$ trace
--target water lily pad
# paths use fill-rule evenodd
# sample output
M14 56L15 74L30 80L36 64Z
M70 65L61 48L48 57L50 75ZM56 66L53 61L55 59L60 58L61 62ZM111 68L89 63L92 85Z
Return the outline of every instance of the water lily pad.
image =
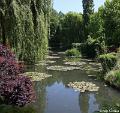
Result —
M65 52L58 52L58 54L65 54Z
M38 65L37 66L39 65L46 66L49 64L52 64L56 62L57 61L45 60L47 61L43 60L45 61L40 61L36 64L34 65Z
M47 66L49 64L43 63L42 62L40 63L34 64L37 66L41 65L42 66Z
M41 81L47 78L52 76L53 75L49 75L45 73L32 72L27 72L23 74L32 78L32 81Z
M55 56L48 56L45 58L50 59L59 59L61 57Z
M71 66L67 67L69 66L50 66L46 68L49 70L60 71L64 71L77 70L82 68L79 67L75 67Z
M98 91L99 89L99 87L94 84L90 82L87 82L84 81L80 82L71 82L67 85L72 88L76 91L84 92L87 91Z
M66 62L63 64L74 66L81 66L87 64L84 62Z
M88 75L88 77L96 77L96 75Z
M54 56L58 56L58 54L51 54Z

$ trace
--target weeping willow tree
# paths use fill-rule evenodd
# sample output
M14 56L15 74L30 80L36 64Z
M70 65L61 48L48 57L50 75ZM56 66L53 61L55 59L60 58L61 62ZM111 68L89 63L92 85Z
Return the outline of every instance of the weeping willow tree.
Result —
M39 60L44 58L47 51L48 44L49 30L50 17L51 5L51 0L0 0L0 41L4 44L9 44L12 49L14 49L15 52L20 60L29 61L34 61Z

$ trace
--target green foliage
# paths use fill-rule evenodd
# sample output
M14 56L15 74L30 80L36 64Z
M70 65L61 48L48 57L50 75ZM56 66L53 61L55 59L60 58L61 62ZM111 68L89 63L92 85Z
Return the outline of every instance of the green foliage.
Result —
M99 61L101 62L102 66L104 72L107 72L113 69L116 65L117 61L117 57L115 53L107 53L109 54L104 54L99 56Z
M35 108L33 108L30 106L24 107L20 108L22 107L17 107L9 105L0 105L0 109L1 113L36 113L34 109Z
M120 70L113 70L109 72L108 72L106 76L105 75L105 80L111 84L112 85L118 87L116 88L120 88Z
M93 6L94 6L93 1L94 0L84 0L82 1L83 5L83 20L84 34L84 40L85 42L88 37L89 33L88 25L89 27L90 19L90 15L94 13Z
M59 14L56 10L52 9L50 20L50 38L53 38L59 25Z
M96 12L90 16L90 22L88 27L90 35L90 36L95 38L96 39L100 37L104 37L105 33L104 32L104 26L103 13L104 9L102 5L98 10L98 12Z
M49 29L49 24L51 4L51 0L44 0L46 1L40 0L15 0L8 2L8 0L2 0L0 4L0 15L2 11L2 19L4 24L1 25L4 27L0 27L0 31L4 31L0 37L4 37L7 42L13 49L17 55L20 60L30 61L33 62L39 59L43 59L47 50L48 43ZM1 22L0 20L0 26L1 24L2 20Z
M79 50L78 50L75 48L71 49L70 49L65 52L66 56L73 57L80 57L80 53Z
M81 51L81 47L82 43L72 43L72 48L76 48L77 50Z
M67 47L71 47L72 43L75 43L80 42L84 39L82 39L83 37L82 22L83 22L82 19L82 14L72 12L68 12L70 13L67 13L61 21L61 35L62 33L61 37L61 41L62 45Z
M91 58L95 58L96 57L100 54L104 53L106 48L104 42L104 40L100 38L98 39L94 39L90 37L89 37L85 43L81 44L81 53L83 57Z
M60 41L58 35L59 37L60 27L60 19L62 18L60 13L59 13L55 10L53 8L51 13L50 20L50 32L49 45L53 47L55 46L55 47L59 46Z
M118 69L120 69L120 48L118 48L117 57L117 64L115 68Z
M104 23L105 31L106 41L108 45L115 45L117 48L120 44L120 26L119 28L120 24L120 0L108 0L105 2L104 11Z
M59 13L58 13L53 10L53 13L51 19L51 35L50 44L55 45L53 46L57 46L61 47L60 46L65 48L69 48L73 45L71 44L74 43L81 42L83 39L83 27L82 29L83 24L81 23L83 23L82 18L82 14L77 13L73 12L70 12L64 15L65 14Z
M94 45L95 40L91 38L88 38L86 42L81 45L81 52L82 56L84 56L88 58L95 58L96 54L95 47L95 43Z
M113 86L114 86L120 89L120 50L118 50L117 56L116 59L117 57L117 62L113 70L109 71L107 74L106 73L105 80Z

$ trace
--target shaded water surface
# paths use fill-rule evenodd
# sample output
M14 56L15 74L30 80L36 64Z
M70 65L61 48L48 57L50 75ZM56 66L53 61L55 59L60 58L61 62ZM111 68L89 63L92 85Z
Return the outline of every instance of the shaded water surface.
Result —
M88 73L85 70L77 70L64 72L58 71L48 71L46 68L46 66L37 66L33 68L30 68L30 71L33 70L40 72L44 72L53 75L54 76L46 79L41 82L35 82L35 88L37 97L36 101L33 105L34 107L37 111L37 113L93 113L96 111L100 110L102 105L107 104L115 103L119 103L120 101L120 92L119 92L116 90L105 85L102 81L98 80L95 78L88 77ZM77 92L67 86L68 83L70 82L74 82L77 81L83 81L92 82L99 86L100 88L98 92L87 92L83 93ZM64 57L64 55L58 55L62 58L58 59L48 59L56 61L56 63L48 65L64 65L63 61ZM97 73L93 71L92 70L89 74L97 74Z

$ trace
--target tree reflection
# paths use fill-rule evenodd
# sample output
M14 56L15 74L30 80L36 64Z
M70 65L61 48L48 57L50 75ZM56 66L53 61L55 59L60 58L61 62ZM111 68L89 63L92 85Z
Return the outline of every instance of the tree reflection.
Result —
M45 82L35 82L34 86L35 85L36 96L36 100L34 104L33 104L37 112L37 113L41 112L39 113L44 113L44 112L46 105L46 86Z
M97 105L95 94L93 93L80 93L79 96L79 104L81 113L95 113L93 112L98 111L99 107L98 109L98 103Z
M81 113L88 113L89 105L88 100L89 102L89 97L87 93L79 93L79 104Z

